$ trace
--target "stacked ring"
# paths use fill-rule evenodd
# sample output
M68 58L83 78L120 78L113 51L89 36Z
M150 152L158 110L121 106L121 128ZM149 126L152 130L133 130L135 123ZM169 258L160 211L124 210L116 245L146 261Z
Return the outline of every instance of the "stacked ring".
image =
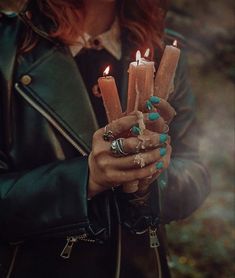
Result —
M113 155L120 157L121 156L125 156L129 154L125 152L123 148L123 138L119 138L117 139L113 141L112 141L111 145L110 149L111 147L111 151Z
M115 139L115 138L112 131L110 130L108 130L108 126L106 125L104 128L104 132L103 137L104 141L111 141Z

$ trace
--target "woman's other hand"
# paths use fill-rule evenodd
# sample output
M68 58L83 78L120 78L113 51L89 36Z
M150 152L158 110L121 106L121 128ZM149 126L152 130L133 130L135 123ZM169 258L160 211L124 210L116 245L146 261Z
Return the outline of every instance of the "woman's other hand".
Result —
M155 96L151 96L149 100L146 101L145 110L149 112L149 117L156 120L150 121L147 124L147 129L153 132L161 133L166 134L169 130L169 125L175 116L176 112L174 108L170 105L170 103L165 100ZM161 172L169 167L171 157L172 149L170 142L169 136L165 146L166 152L163 156L159 164L159 171L152 176L146 178L139 181L139 188L137 193L141 195L145 193L148 189L149 185L159 176Z

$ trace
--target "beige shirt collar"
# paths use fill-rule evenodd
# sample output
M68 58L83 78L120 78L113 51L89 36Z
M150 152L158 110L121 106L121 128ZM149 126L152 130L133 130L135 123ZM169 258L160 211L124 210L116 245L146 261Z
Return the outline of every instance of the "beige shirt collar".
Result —
M122 55L121 46L120 33L120 29L119 24L117 19L116 19L109 30L93 38L88 34L84 33L83 37L79 37L76 44L70 46L70 50L71 50L73 56L75 56L80 52L82 48L90 48L99 50L104 49L105 49L111 54L118 60L120 60Z

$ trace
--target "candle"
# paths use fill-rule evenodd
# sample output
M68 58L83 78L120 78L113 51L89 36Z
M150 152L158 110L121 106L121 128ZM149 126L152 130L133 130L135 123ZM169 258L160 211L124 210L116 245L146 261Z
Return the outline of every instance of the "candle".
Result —
M127 113L134 111L136 111L138 119L138 122L140 130L140 134L143 134L144 128L145 130L145 125L143 119L143 113L137 110L143 110L145 107L145 103L148 98L153 95L154 83L154 75L155 69L153 61L148 61L147 59L149 56L151 50L147 49L144 55L144 58L141 58L141 54L140 51L137 51L136 56L136 62L130 63L128 72L129 72L128 92ZM127 193L133 193L138 190L139 180L130 182L123 185L123 191Z
M103 74L103 77L98 78L98 83L101 93L108 121L109 122L110 122L121 117L122 113L122 110L118 92L115 80L113 77L108 75L109 73L110 67L108 66L105 70Z
M153 61L149 61L145 58L141 58L140 50L136 52L136 61L130 63L128 72L129 72L128 92L127 107L127 114L135 110L143 110L146 100L153 94L154 82L154 74L155 70ZM146 58L150 54L148 49L145 54ZM138 101L138 108L134 106ZM136 97L138 99L136 102Z
M169 94L173 91L174 87L174 79L180 55L180 49L177 48L177 41L174 41L173 45L171 46L166 46L156 75L154 86L154 95L155 95L164 99L168 99Z

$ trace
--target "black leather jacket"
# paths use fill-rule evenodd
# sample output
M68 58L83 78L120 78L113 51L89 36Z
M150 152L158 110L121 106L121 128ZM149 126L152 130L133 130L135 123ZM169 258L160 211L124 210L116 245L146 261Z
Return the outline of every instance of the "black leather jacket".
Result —
M198 208L209 192L208 175L198 156L198 144L194 110L194 99L188 83L184 57L181 58L175 82L175 91L169 100L178 113L170 127L172 140L173 152L170 166L152 187L152 191L146 207L138 209L129 202L130 196L108 191L95 198L91 201L87 201L87 184L89 172L87 158L91 147L92 135L98 127L94 113L81 76L72 56L66 47L49 40L42 34L36 47L25 55L16 57L17 47L22 23L16 18L1 17L0 22L0 199L0 277L6 277L9 267L14 266L11 277L114 277L119 248L116 240L120 238L120 222L134 232L140 232L149 226L185 218ZM123 231L123 245L121 269L121 277L128 277L135 274L139 277L156 277L157 266L152 268L151 263L155 265L157 253L148 247L148 238L144 235L131 235L128 229ZM69 261L64 260L59 256L66 242L66 237L71 245L73 240L79 241ZM126 72L129 62L128 55L125 51L122 59L123 65L123 89L126 85ZM140 269L137 256L143 262ZM161 199L161 213L159 213L159 203ZM161 256L161 263L165 260Z

